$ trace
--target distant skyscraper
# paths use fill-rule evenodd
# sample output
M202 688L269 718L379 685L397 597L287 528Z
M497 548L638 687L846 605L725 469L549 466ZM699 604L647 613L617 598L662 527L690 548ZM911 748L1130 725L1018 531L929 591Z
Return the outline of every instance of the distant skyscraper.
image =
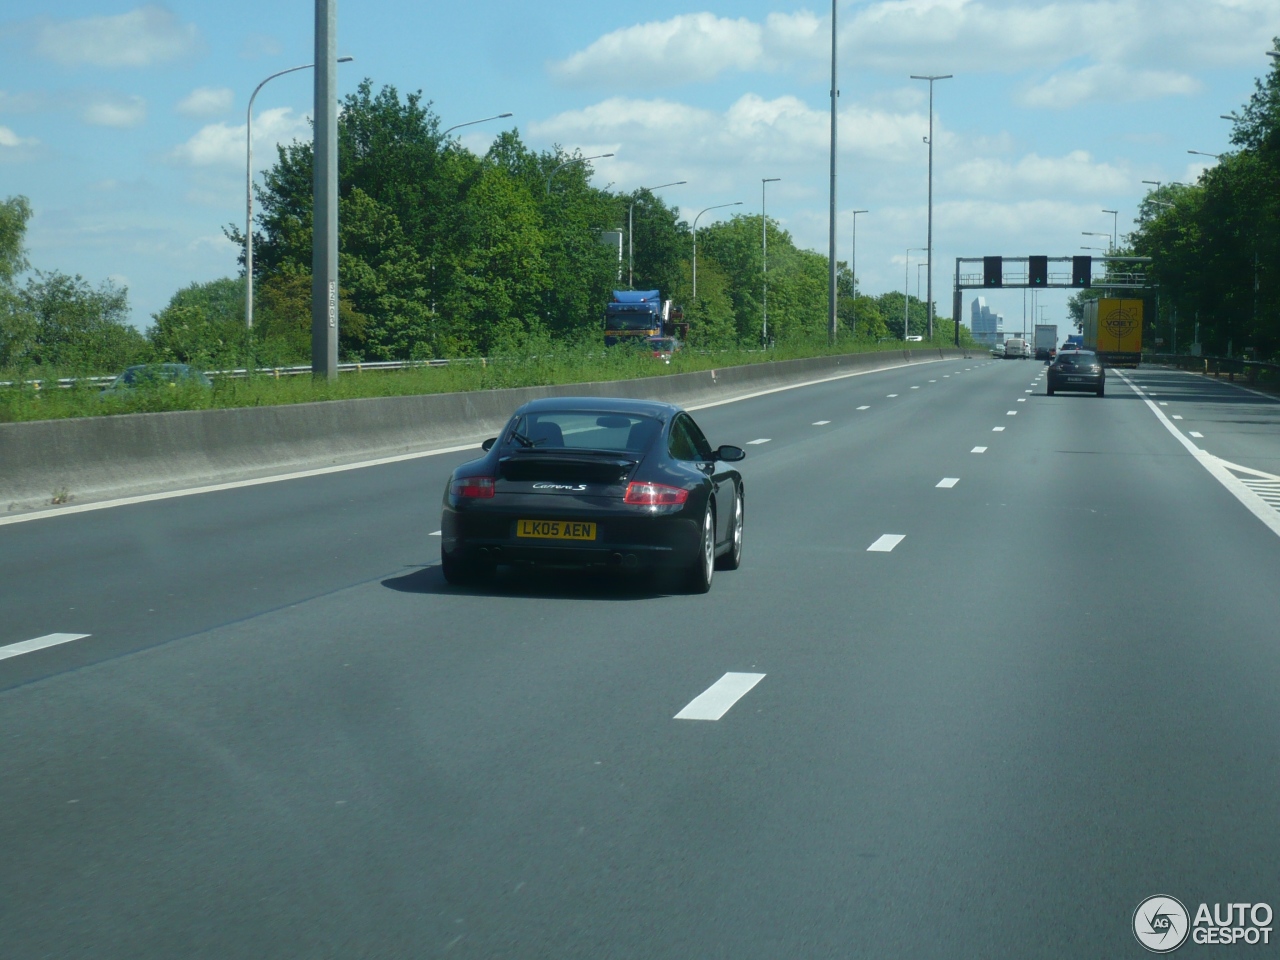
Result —
M993 313L987 305L984 297L978 296L971 304L971 330L974 337L978 342L993 344L1003 340L1003 315Z

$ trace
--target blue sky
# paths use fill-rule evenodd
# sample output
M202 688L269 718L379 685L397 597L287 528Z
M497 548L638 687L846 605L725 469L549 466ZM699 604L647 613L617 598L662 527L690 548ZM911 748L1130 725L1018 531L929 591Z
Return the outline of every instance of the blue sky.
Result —
M1246 100L1280 26L1276 0L860 0L840 4L839 258L850 257L852 209L859 208L857 270L867 292L916 287L920 254L904 255L926 236L927 87L909 74L955 74L935 87L935 297L945 313L955 256L1073 254L1106 240L1080 234L1112 229L1111 207L1126 233L1148 180L1191 181L1209 160L1186 152L1226 150L1230 124L1218 118ZM340 68L340 94L362 79L425 93L446 126L510 110L512 119L462 130L464 144L480 152L503 125L515 125L529 144L617 154L596 164L595 182L622 190L683 179L690 183L662 192L689 217L704 207L739 200L758 213L762 177L781 177L769 187L769 211L804 246L827 251L829 4L770 2L533 3L486 0L450 4L339 0L339 49L357 60ZM312 61L313 5L297 0L205 3L43 2L38 9L6 0L0 10L0 196L25 194L35 209L28 239L33 266L126 283L139 327L183 285L237 273L236 250L222 235L223 225L244 220L244 108L257 81L277 70ZM311 77L303 71L269 83L255 105L255 160L269 164L275 143L309 135ZM1023 295L1010 291L987 299L1018 327ZM1064 323L1064 296L1045 292L1046 320Z

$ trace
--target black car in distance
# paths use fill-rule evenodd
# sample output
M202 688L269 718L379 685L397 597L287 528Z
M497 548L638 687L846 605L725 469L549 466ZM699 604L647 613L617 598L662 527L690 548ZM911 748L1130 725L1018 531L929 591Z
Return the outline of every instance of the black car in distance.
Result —
M689 592L708 591L715 568L736 569L741 561L745 512L743 479L738 471L726 465L746 457L742 448L726 445L713 449L691 416L678 406L653 401L575 397L538 399L520 406L498 437L484 442L485 456L459 466L451 475L444 497L441 525L441 562L444 579L456 585L490 577L499 564L669 570L678 573Z
M1046 378L1046 394L1052 396L1059 391L1083 391L1092 392L1101 398L1105 393L1105 370L1101 359L1095 352L1083 350L1065 351L1059 352L1053 363L1048 367Z

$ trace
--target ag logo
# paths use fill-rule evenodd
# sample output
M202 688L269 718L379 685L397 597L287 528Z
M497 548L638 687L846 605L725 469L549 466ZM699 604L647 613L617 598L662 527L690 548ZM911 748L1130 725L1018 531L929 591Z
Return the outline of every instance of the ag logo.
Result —
M1138 905L1133 917L1133 932L1139 943L1148 950L1155 953L1169 953L1179 948L1186 941L1189 931L1189 914L1181 902L1170 896L1158 895L1147 898Z

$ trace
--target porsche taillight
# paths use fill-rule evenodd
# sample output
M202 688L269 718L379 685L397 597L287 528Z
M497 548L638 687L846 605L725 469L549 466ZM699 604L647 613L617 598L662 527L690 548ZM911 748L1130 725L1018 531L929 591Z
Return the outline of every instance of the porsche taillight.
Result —
M453 496L465 499L483 499L495 497L495 486L494 479L489 477L465 477L456 479L452 482L450 492Z
M633 505L658 506L680 505L686 502L690 492L685 489L657 483L633 481L628 484L624 497L624 502Z

